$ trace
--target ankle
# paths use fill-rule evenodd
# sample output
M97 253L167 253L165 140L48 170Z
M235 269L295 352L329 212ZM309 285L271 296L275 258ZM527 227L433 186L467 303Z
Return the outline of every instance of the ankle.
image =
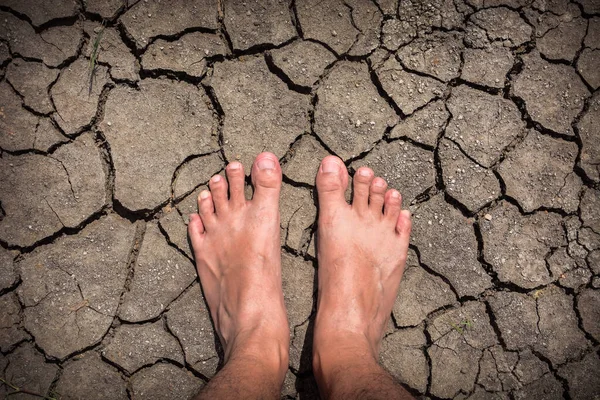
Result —
M327 376L333 374L341 367L356 364L357 360L370 363L377 363L378 352L364 335L345 332L337 332L334 334L325 335L315 333L313 348L313 368L315 374Z
M363 385L357 381L367 371L378 370L377 356L366 338L360 335L337 335L315 338L313 349L313 372L322 398L340 398L347 397L343 389ZM347 380L352 376L351 383Z
M313 348L315 352L323 353L325 355L332 350L334 353L339 350L355 353L364 353L375 359L378 359L380 339L378 329L374 329L372 321L370 326L359 320L353 322L346 318L346 323L341 322L338 318L330 318L331 313L320 312L318 308L314 329Z
M288 367L289 359L289 333L285 336L275 333L263 330L255 330L251 332L240 332L227 346L225 350L225 364L232 361L250 363L257 371L264 372L264 376L276 376L280 378L282 383Z

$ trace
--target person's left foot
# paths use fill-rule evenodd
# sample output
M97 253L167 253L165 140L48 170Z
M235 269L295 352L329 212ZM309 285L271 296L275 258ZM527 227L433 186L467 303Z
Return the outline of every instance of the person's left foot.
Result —
M262 153L255 159L251 174L254 190L253 200L246 200L244 192L244 169L240 162L231 162L226 169L227 180L217 174L209 182L210 191L203 191L198 198L199 214L191 214L188 230L202 287L218 334L225 350L226 363L231 357L248 356L269 363L283 379L288 363L289 331L282 289L280 245L279 202L282 174L277 157L270 153Z

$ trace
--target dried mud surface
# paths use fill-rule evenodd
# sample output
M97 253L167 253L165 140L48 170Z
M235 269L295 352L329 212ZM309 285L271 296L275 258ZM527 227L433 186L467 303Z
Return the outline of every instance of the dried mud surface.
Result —
M223 357L200 289L185 228L199 191L230 161L241 160L248 168L255 154L270 150L279 156L284 174L281 202L282 278L291 329L290 363L281 398L318 399L310 358L315 296L317 199L313 179L320 160L329 153L341 156L351 173L367 164L403 193L404 205L413 212L414 228L407 268L382 346L381 363L418 399L591 399L600 395L600 129L600 9L596 0L331 0L315 3L311 0L186 1L132 0L0 0L0 311L0 378L40 396L67 399L188 399L217 373ZM0 382L0 399L15 390ZM21 393L13 398L32 399L39 397Z

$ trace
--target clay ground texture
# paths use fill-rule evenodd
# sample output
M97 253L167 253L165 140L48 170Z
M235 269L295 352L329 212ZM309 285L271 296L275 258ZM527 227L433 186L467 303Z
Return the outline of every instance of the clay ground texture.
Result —
M280 157L284 175L281 202L283 283L291 330L290 364L281 397L307 399L318 397L310 362L312 323L315 311L315 222L317 215L314 175L325 154L340 155L351 171L365 164L403 193L404 205L412 210L414 226L408 264L383 344L381 362L416 397L428 399L592 399L600 396L600 91L600 3L596 0L248 0L244 1L0 0L0 377L0 399L18 389L57 399L187 399L214 376L222 357L200 289L186 235L187 216L196 210L196 198L213 174L222 174L227 161L241 160L248 169L255 155L268 149ZM10 399L38 398L22 393Z

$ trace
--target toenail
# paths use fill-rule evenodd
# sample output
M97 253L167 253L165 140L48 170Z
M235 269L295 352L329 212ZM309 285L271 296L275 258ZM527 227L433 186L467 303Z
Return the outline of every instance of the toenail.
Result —
M336 174L339 173L340 167L338 163L338 162L332 160L330 161L325 161L322 166L322 172L327 173L332 173Z
M262 170L270 170L275 168L275 163L272 159L268 158L264 158L260 160L257 163L258 168Z
M394 190L393 192L392 190L391 197L397 199L401 196L400 195L399 192Z
M376 179L374 182L374 186L379 187L384 187L385 185L385 181L381 179Z
M211 181L217 183L215 182L219 182L222 179L220 175L216 175L212 177L211 180Z
M206 199L210 196L210 192L206 190L203 190L200 194L200 198L202 199Z
M366 177L370 176L371 175L371 171L369 169L363 168L364 169L359 169L359 175Z
M228 169L233 170L235 170L240 169L241 165L241 163L237 162L233 162L228 165Z

